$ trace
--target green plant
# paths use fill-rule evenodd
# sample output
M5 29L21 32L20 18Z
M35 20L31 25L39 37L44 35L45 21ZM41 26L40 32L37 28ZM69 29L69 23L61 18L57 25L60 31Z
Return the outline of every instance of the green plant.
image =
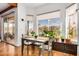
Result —
M42 31L45 33L43 34L48 34L48 31L44 31L46 30Z
M64 39L64 36L62 34L61 39Z
M31 32L32 36L35 36L37 34L33 31Z
M64 38L65 39L63 35L61 37L61 41L64 42Z
M49 32L44 30L42 33L44 34L42 35L46 37L48 33Z
M54 31L44 31L44 35L45 34L49 37L55 38L56 34Z
M55 32L51 31L48 31L48 36L55 38Z

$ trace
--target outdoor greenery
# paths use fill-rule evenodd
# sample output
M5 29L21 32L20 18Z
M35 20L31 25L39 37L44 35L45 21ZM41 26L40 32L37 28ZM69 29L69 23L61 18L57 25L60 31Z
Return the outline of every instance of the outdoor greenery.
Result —
M52 31L44 31L44 35L45 35L49 37L55 38L56 36L56 32Z
M74 38L76 35L76 28L75 27L71 27L69 30L69 38Z
M65 39L63 35L62 34L61 39Z

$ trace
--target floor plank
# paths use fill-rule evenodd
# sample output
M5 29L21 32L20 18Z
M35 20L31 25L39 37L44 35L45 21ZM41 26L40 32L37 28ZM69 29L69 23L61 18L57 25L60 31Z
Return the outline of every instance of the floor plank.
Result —
M2 42L0 44L0 56L21 56L21 47L16 47L6 43ZM52 51L51 56L73 56L73 55L61 52L57 51ZM32 51L31 46L29 46L29 52L28 56L39 56L39 48L35 47L35 52L33 54ZM25 46L23 54L23 56L27 56L27 46ZM44 56L48 56L48 52L46 51L44 51Z

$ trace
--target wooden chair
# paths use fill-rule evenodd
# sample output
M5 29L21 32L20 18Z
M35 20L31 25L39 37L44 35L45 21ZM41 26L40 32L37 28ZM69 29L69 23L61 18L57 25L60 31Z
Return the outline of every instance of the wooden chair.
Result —
M24 41L24 45L27 46L27 56L29 53L29 46L31 46L32 42ZM23 33L22 35L22 39L24 37ZM27 37L26 36L26 38L27 38ZM23 56L23 53L22 54Z
M47 51L48 51L48 57L52 52L52 45L53 39L49 38L48 44L46 44L42 47L41 45L40 48L40 53L41 55L41 50L42 48Z

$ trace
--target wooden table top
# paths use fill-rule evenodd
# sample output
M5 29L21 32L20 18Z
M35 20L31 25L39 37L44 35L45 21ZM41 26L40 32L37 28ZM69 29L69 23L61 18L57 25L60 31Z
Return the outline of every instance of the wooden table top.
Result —
M22 39L30 41L33 41L43 43L47 41L48 41L48 39L44 39L38 38L29 38L26 37L22 38Z

